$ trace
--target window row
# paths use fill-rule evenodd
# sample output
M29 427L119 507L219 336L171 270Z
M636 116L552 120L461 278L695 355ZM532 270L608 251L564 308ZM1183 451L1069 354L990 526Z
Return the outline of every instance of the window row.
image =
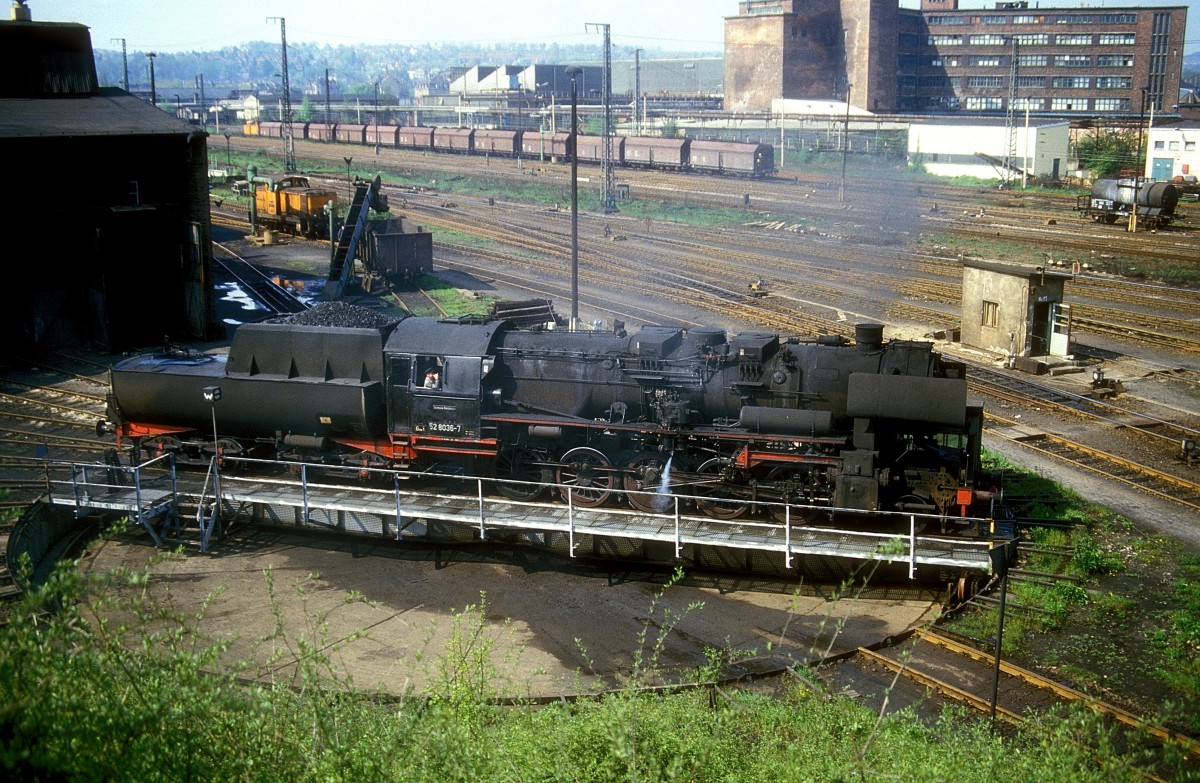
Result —
M1055 89L1089 89L1094 88L1100 90L1117 89L1132 90L1132 77L1083 76L1061 77L1031 76L1016 76L1016 88L1044 88L1048 86ZM962 83L962 77L937 74L920 76L921 87L959 87ZM977 75L967 77L966 85L972 87L1003 87L1006 83L1006 77L997 75Z
M1019 111L1094 112L1106 112L1127 113L1131 112L1131 101L1127 98L1107 98L1090 100L1083 98L1018 97L1014 99L1013 109ZM1000 111L1005 108L1002 97L986 96L942 96L927 96L923 98L926 108L942 110L949 109L962 109L968 111Z
M1132 13L1116 13L1114 14L1067 14L1058 16L1055 21L1059 24L1091 24L1097 21L1102 24L1137 24L1137 15Z
M1095 37L1095 42L1101 45L1136 45L1136 37L1135 33L1102 33L1096 36L1089 34L1079 34L1059 35L1055 36L1055 44L1060 45L1081 45L1085 46L1092 45Z
M1010 61L1008 57L1001 55L975 55L946 54L927 58L924 61L927 67L1006 67ZM1017 63L1018 67L1092 67L1093 63L1091 55L1017 55ZM1134 55L1121 54L1119 55L1096 55L1094 66L1102 68L1132 68L1134 64ZM1113 77L1123 79L1128 77Z
M1020 14L1022 15L932 15L926 17L927 24L931 26L963 25L972 24L1041 24L1049 21L1045 15ZM1126 13L1122 14L1064 14L1053 18L1055 24L1137 24L1137 14Z
M1153 149L1157 151L1181 151L1180 141L1174 140L1164 143L1164 140L1157 140L1153 142ZM1184 140L1182 147L1183 151L1196 151L1197 147L1197 142Z
M1032 96L1015 98L1013 104L1014 110L1073 112L1131 112L1131 100L1127 98L1099 98L1090 100L1085 98L1050 98ZM1004 107L1001 97L977 96L964 96L962 100L962 108L971 111L998 111Z
M1009 36L996 33L966 35L954 34L929 34L927 38L927 46L959 46L964 44L986 46L1004 46L1015 40L1018 46L1050 45L1052 41L1050 34L1020 34ZM1098 35L1073 33L1053 35L1053 44L1060 46L1121 45L1136 45L1136 35L1132 33L1102 33Z

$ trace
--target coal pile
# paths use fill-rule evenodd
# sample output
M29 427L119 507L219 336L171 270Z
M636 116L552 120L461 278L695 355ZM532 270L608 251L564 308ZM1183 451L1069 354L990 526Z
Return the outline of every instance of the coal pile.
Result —
M373 310L347 303L333 301L319 303L304 311L293 315L271 319L266 322L297 325L345 328L360 328L379 329L393 326L404 318L384 315Z

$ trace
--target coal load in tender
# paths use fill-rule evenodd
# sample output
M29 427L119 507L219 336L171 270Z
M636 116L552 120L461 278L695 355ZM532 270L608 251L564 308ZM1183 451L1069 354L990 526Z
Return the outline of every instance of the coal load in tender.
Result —
M328 327L377 329L391 326L400 321L402 317L381 314L373 310L342 302L322 302L298 314L271 319L267 323Z

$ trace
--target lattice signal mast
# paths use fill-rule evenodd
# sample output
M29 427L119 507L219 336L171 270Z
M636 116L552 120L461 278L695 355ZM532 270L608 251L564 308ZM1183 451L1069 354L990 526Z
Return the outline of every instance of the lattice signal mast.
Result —
M281 68L282 90L282 130L281 134L284 146L284 172L292 172L296 170L294 139L292 131L292 111L287 56L286 21L285 17L268 17L267 21L278 21L281 29Z

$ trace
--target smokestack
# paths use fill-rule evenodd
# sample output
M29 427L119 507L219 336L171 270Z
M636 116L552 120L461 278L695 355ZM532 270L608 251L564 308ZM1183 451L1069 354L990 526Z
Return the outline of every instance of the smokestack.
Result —
M855 341L860 352L872 352L877 351L882 347L883 333L884 325L867 323L868 324L858 324L855 328Z
M30 10L25 4L25 0L14 0L11 11L11 21L31 21L31 14Z

